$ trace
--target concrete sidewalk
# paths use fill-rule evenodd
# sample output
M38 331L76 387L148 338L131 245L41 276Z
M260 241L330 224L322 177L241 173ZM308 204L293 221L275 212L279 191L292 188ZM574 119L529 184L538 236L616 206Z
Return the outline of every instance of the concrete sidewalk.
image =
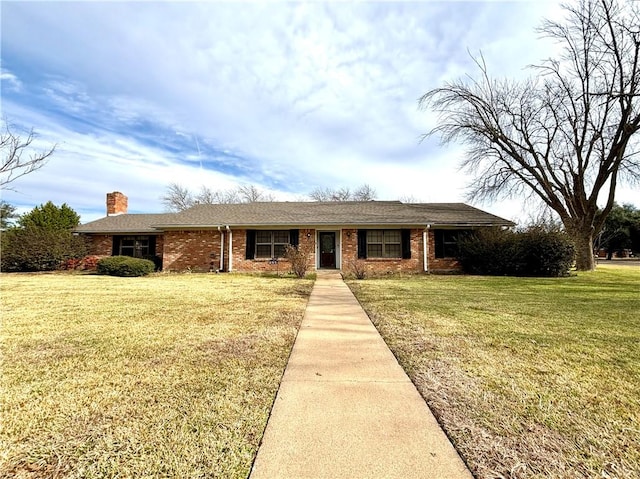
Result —
M426 404L398 363L338 273L330 275L319 274L280 386L265 433L250 475L250 479L301 478L431 478L472 479L470 473L439 426Z

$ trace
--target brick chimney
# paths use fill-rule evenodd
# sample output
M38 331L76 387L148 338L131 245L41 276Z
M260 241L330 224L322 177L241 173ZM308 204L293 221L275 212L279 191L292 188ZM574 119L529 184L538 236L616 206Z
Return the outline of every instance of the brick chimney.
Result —
M127 214L128 203L128 199L125 195L120 192L113 192L111 193L107 193L106 198L107 215L110 216L123 214Z

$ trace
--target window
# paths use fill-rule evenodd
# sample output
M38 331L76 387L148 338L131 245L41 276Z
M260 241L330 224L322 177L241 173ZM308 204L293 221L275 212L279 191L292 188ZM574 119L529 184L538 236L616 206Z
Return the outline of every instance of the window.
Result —
M367 241L367 258L402 258L401 235L401 230L368 230L366 235Z
M462 238L469 233L469 230L434 230L435 240L435 258L457 258L459 255L459 243Z
M359 229L357 232L357 256L359 259L378 258L411 259L411 230L407 229L395 230L375 230Z
M155 236L116 236L114 239L113 255L118 255L136 257L143 257L153 255L155 254Z
M290 230L281 230L267 231L257 230L255 233L255 258L278 258L284 256L285 246L290 243Z

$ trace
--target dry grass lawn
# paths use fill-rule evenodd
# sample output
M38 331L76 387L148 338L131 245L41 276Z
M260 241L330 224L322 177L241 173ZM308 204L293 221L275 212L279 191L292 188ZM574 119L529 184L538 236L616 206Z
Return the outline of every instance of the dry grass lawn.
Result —
M312 286L313 281L229 275L155 275L144 278L123 278L67 274L1 275L2 307L0 401L0 477L50 478L167 477L194 478L199 477L246 478L255 454Z
M354 281L349 284L387 342L425 398L468 465L478 478L640 478L640 268L619 267L558 279L506 278L458 276L437 276Z

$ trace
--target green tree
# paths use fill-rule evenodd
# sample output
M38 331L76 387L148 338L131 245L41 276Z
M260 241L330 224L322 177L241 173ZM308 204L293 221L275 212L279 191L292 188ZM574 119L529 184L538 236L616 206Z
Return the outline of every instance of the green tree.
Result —
M599 246L607 251L607 259L611 259L616 251L627 249L631 249L635 252L640 252L640 210L629 204L619 205L615 203L612 209L605 221L599 240Z
M58 207L50 201L45 204L36 207L31 211L21 216L18 222L19 226L24 228L31 227L41 228L51 230L71 230L80 224L80 216L72 209L66 203Z
M468 192L471 198L492 200L501 197L536 197L557 214L576 246L576 266L578 270L594 269L593 242L613 206L617 186L623 179L631 182L640 179L640 161L638 135L640 122L640 2L619 0L581 0L563 4L567 16L560 22L546 21L538 31L561 46L557 56L533 67L534 76L524 81L492 79L482 57L476 60L479 71L476 80L470 77L451 82L428 92L420 99L420 106L439 112L438 125L426 135L438 134L444 143L458 141L470 147L461 167L475 176ZM605 203L599 209L598 200Z
M8 203L4 201L0 200L0 230L4 231L12 225L12 220L19 217L16 213L16 208Z
M55 206L51 201L35 208L31 211L20 217L16 226L10 228L2 234L1 241L2 252L0 268L4 271L45 271L58 269L67 259L84 257L88 252L84 238L73 234L73 228L79 224L80 216L65 203L60 207Z

